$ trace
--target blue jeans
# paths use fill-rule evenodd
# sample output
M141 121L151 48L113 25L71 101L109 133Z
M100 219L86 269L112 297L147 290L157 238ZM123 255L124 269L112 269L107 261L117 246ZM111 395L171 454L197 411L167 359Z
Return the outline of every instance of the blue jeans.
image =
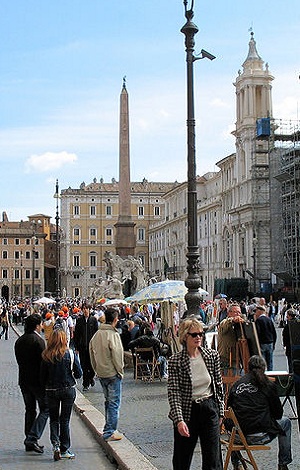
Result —
M283 430L286 435L278 435L278 448L279 446L278 455L278 463L281 465L286 465L292 462L291 443L291 422L289 418L283 417L277 421ZM272 440L276 437L275 435Z
M73 405L76 395L75 387L67 387L63 389L53 390L47 390L46 392L49 406L50 422L50 440L53 446L59 446L62 453L66 451L71 447L70 436L70 419Z
M45 396L43 392L39 387L26 385L22 385L20 386L25 406L25 435L26 437L24 443L29 444L36 443L41 436L44 430L49 414L48 407ZM37 403L39 408L39 413L37 416Z
M248 444L254 444L266 443L270 442L278 436L278 465L287 465L292 462L291 441L291 423L290 418L284 417L276 421L280 426L283 430L285 434L272 435L265 433L256 438L253 436L245 436L247 440ZM233 452L231 459L233 465L237 465L240 461L238 452Z
M119 415L119 411L121 402L122 380L118 375L112 377L108 378L100 378L100 382L102 387L105 399L105 425L103 431L103 437L106 441L117 429Z
M267 370L272 371L273 369L273 343L268 343L266 344L260 344L261 353L265 360L267 365Z
M160 373L161 377L163 377L167 375L167 360L165 356L159 356L158 358L158 362L160 366Z

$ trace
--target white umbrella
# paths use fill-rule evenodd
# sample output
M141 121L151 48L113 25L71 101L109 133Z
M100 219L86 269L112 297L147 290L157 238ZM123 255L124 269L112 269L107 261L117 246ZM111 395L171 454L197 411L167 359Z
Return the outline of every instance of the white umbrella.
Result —
M179 301L183 301L187 290L184 281L176 280L168 280L152 284L144 288L130 297L130 301L146 302L144 301L152 302L171 301L175 302ZM206 297L209 296L209 293L203 289L199 288L199 292L202 297Z
M119 304L126 305L128 304L125 300L121 299L111 299L107 301L102 305L106 306L121 305Z
M50 298L46 297L42 297L42 298L36 300L32 303L39 304L51 304L55 303L55 299Z

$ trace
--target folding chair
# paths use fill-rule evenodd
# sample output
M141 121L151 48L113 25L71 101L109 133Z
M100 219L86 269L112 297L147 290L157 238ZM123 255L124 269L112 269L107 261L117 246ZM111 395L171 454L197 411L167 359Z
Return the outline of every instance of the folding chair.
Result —
M151 346L147 348L134 348L135 362L135 380L141 380L147 382L153 382L157 378L161 380L160 368L153 349Z
M229 435L229 440L227 440L222 437L220 442L227 447L227 451L224 466L224 470L227 470L230 462L230 458L233 451L237 451L239 454L239 458L244 468L247 469L246 461L252 466L254 470L259 470L253 455L251 451L260 450L270 450L270 446L263 444L257 444L253 445L248 443L241 429L235 414L231 407L225 411L225 418L228 418L232 420L233 426L231 431L227 431ZM248 457L248 459L242 455L241 451L245 451Z

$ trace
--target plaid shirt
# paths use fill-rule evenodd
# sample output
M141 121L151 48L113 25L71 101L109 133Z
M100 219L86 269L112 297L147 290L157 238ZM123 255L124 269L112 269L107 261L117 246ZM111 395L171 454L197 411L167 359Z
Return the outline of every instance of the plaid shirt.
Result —
M190 359L185 344L182 350L171 357L168 363L168 397L170 408L169 417L173 422L175 426L181 421L189 422L191 416L192 402L192 379L190 363ZM200 347L201 354L211 378L211 382L213 395L219 410L220 417L224 416L224 397L222 380L220 366L220 358L218 352L212 349L204 348Z

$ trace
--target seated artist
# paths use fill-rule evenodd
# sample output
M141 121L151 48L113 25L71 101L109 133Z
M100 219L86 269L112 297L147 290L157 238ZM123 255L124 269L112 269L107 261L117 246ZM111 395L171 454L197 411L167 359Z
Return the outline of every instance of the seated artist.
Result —
M266 366L265 360L261 357L255 355L250 358L248 364L249 372L234 383L229 393L228 404L234 411L244 434L249 444L264 444L278 437L279 452L278 453L278 470L288 470L288 464L292 462L291 447L291 422L289 418L283 416L283 408L280 400L278 396L275 383L270 381L265 374ZM235 470L243 470L243 466L239 460L238 452L232 453L232 462Z
M134 353L134 348L153 348L154 353L157 360L160 365L160 374L162 378L167 378L167 359L161 354L160 341L156 338L155 338L151 329L150 325L145 327L143 335L130 342L127 347ZM142 355L142 360L150 360L153 358L146 354L145 352L143 357ZM135 372L135 357L133 353L134 369Z

